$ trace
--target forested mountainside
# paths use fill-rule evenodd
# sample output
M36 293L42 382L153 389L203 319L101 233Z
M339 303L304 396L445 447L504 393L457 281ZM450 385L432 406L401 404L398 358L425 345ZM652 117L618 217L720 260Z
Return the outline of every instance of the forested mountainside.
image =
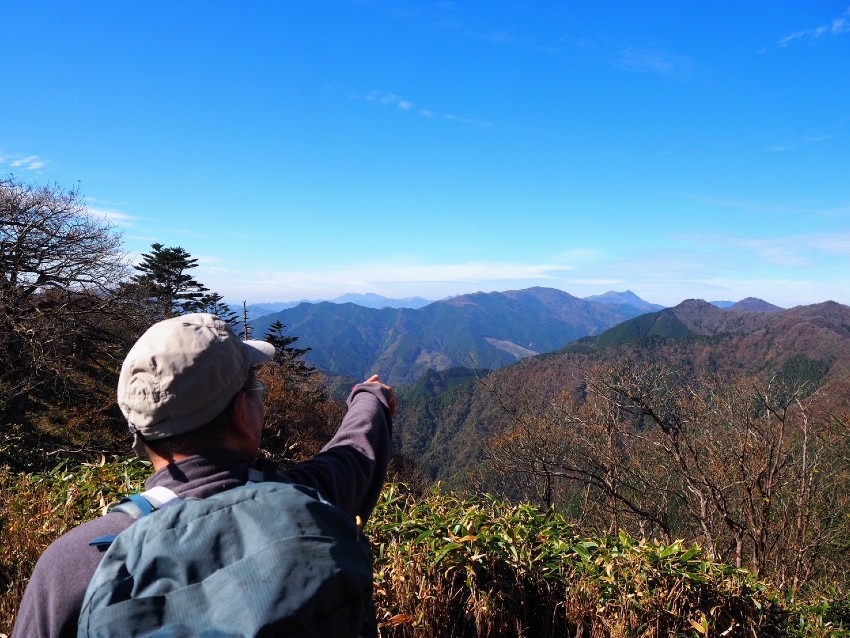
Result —
M717 308L703 301L689 300L674 307L636 317L593 337L583 338L557 352L532 357L485 376L467 371L466 377L458 370L429 374L413 386L402 390L401 411L397 419L397 439L401 453L421 460L431 478L449 479L474 468L481 461L487 439L510 421L504 402L526 406L530 412L561 392L581 393L585 371L596 366L613 366L625 361L635 365L661 364L684 375L712 374L728 382L745 376L775 377L789 383L805 383L811 388L844 382L850 366L850 308L832 301L784 310L753 311Z
M444 370L459 366L486 369L499 368L530 356L555 350L580 337L594 335L646 311L624 302L587 301L556 289L532 288L526 290L468 294L432 303L420 309L366 308L358 305L333 303L303 304L258 318L252 323L255 334L263 334L275 320L284 323L287 333L299 336L299 346L312 349L305 358L325 373L362 378L377 371L391 384L411 384L427 370Z

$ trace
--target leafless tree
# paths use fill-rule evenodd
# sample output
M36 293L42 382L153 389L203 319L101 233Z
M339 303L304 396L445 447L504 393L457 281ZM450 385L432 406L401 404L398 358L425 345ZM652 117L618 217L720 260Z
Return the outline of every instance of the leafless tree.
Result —
M486 452L490 466L499 475L514 483L524 495L535 496L549 506L556 504L569 509L572 515L593 527L603 527L612 533L634 522L647 533L658 533L669 540L671 531L667 513L672 487L668 476L657 477L651 470L657 469L657 449L644 443L643 433L636 427L637 419L631 411L597 391L594 385L584 382L580 398L565 390L554 394L547 400L540 395L541 384L532 383L510 396L493 384L489 389L496 397L503 411L510 415L511 426L491 439Z
M596 377L597 389L644 419L648 436L665 455L669 472L677 474L685 487L683 521L690 520L698 530L696 537L717 557L771 576L794 591L808 579L828 554L827 540L837 520L828 504L838 505L835 489L847 491L846 471L835 452L848 449L846 424L837 423L819 412L818 395L802 384L789 385L778 378L722 381L708 374L689 380L661 366L647 365Z
M120 236L105 222L90 216L79 191L53 185L39 186L27 184L11 176L0 180L0 423L21 422L25 419L32 391L44 388L61 392L67 381L69 366L75 361L88 360L103 328L100 313L112 303L111 292L125 274L124 257L120 250Z
M595 527L675 538L682 537L703 544L714 557L758 571L794 592L830 565L837 539L847 532L849 479L846 455L850 445L846 414L822 411L821 395L802 384L790 385L777 378L724 380L708 375L689 376L659 363L619 363L586 370L580 397L563 391L548 403L534 407L499 397L504 409L510 412L511 425L489 442L491 466L500 477L543 480L559 496L558 504L576 511Z

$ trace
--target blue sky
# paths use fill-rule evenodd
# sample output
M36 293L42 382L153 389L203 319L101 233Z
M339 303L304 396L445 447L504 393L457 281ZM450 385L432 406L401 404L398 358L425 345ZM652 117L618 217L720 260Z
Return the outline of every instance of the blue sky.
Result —
M184 248L199 259L197 278L232 302L332 298L347 291L435 299L460 293L550 286L581 296L630 289L648 301L672 306L684 299L735 300L753 295L785 307L829 300L850 303L850 1L784 2L429 2L381 0L288 2L50 2L5 0L0 111L0 170L28 181L78 185L94 215L105 215L119 228L131 259L156 242Z

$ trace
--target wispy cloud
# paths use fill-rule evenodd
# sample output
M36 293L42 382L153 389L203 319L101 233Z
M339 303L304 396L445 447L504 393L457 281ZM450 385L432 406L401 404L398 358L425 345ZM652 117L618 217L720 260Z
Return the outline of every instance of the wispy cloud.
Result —
M798 140L791 140L770 145L766 148L770 152L783 152L807 145L821 143L833 139L834 135L820 135L816 136L811 136Z
M88 207L87 210L89 216L100 218L116 224L127 227L132 227L136 225L137 218L131 215L115 210L93 207Z
M522 263L476 262L433 264L414 263L402 259L382 263L350 264L334 267L275 270L237 271L224 264L204 265L204 283L227 297L249 294L257 299L310 298L331 298L347 292L379 292L383 294L408 294L418 291L431 298L456 294L460 291L501 290L539 285L556 286L574 266L562 263Z
M669 248L664 251L625 254L573 271L555 286L577 296L599 294L607 290L631 290L647 301L671 306L690 298L737 301L746 297L754 296L784 307L820 302L830 299L846 303L850 300L850 286L843 275L844 269L834 265L846 262L846 257L831 259L816 251L817 237L766 239L743 239L729 236L691 237L692 246L688 248ZM829 247L837 251L848 248L842 241L836 241ZM789 251L788 257L781 254L783 250Z
M296 299L330 299L347 292L373 292L389 296L419 296L436 299L468 292L517 289L538 286L557 288L581 297L611 290L631 290L648 301L672 306L687 298L739 300L752 295L784 307L833 299L846 304L850 299L850 286L837 264L845 263L850 252L850 232L840 235L819 235L745 238L727 235L678 237L663 250L603 251L584 249L540 259L532 263L475 261L434 264L401 257L376 263L351 263L322 268L297 266L274 270L248 270L230 260L203 258L199 272L204 283L229 299L256 301L282 301Z
M622 286L626 284L625 280L621 278L577 278L570 280L570 283L580 286L591 286L598 287L596 286L611 287Z
M802 40L807 40L811 41L830 35L838 35L850 33L850 7L848 7L843 14L833 20L828 24L795 32L785 36L779 40L777 47L783 48L794 42Z
M544 50L549 53L559 55L569 48L579 54L589 56L599 62L628 72L655 75L677 80L689 80L693 75L695 63L691 57L657 47L612 40L583 37L562 36L558 41L558 45Z
M843 234L815 236L808 237L808 244L814 249L828 253L844 255L850 255L850 232Z
M621 69L642 73L647 73L671 77L687 77L693 65L692 61L688 58L657 50L627 47L620 50L619 54L613 59L613 64Z
M513 46L521 42L516 36L506 30L498 29L491 29L487 31L467 31L467 35L475 39L495 45L500 46Z
M430 28L443 30L459 34L467 38L488 44L502 47L528 44L529 37L521 37L501 25L493 25L490 20L481 20L462 3L448 2L398 2L396 3L375 3L373 8L395 19L426 25ZM523 6L515 5L514 9L524 10Z
M801 267L811 265L811 258L801 237L746 237L722 234L691 235L683 234L674 238L678 241L691 245L691 251L694 255L703 254L711 254L716 262L731 270L743 268L753 269L759 266L784 267ZM706 270L715 268L707 262L703 262L699 269Z
M815 215L825 217L843 217L850 214L850 204L828 205L821 202L799 203L794 203L764 200L756 200L695 193L685 193L684 197L700 203L716 207L739 209L743 211L754 211L764 213L774 213L785 216Z
M440 114L432 109L420 107L416 108L413 101L403 98L392 92L370 91L366 93L349 92L348 97L353 100L371 102L386 107L391 107L417 114L425 119L440 119L451 122L480 127L491 127L495 125L491 122L484 120L470 118L451 113Z
M270 271L258 273L261 278L267 280L298 280L306 284L323 285L336 284L343 279L357 286L381 285L389 283L469 283L537 279L550 279L571 269L571 265L557 264L537 264L470 262L449 264L415 264L395 263L376 268L374 264L366 264L362 266L349 266L319 270L313 269L298 271Z
M729 242L752 251L760 262L772 265L789 267L804 266L810 263L809 257L800 251L801 246L796 238L757 238L753 239L733 239Z
M413 107L413 103L409 100L404 99L393 93L389 93L377 91L371 91L367 93L350 92L349 97L355 100L371 102L379 104L383 106L394 106L403 110L408 110Z
M715 255L724 255L720 261L735 262L739 265L745 263L751 268L761 265L793 268L813 266L829 260L831 255L850 255L850 232L846 233L819 233L801 234L770 237L745 237L725 235L702 236L683 236L679 238L699 245L705 251L709 251Z
M35 154L23 157L18 157L0 156L0 163L8 166L14 169L29 171L38 171L45 167L47 162Z

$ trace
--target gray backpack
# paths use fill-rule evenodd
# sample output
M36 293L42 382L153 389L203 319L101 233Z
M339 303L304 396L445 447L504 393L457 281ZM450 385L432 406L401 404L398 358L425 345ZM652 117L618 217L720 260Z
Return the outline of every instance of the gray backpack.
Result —
M136 496L143 516L112 540L86 591L78 626L78 637L238 638L247 637L309 637L364 636L377 634L371 599L372 563L370 547L352 519L308 487L284 483L264 482L237 487L202 500L174 499L150 515L143 515L152 509Z

